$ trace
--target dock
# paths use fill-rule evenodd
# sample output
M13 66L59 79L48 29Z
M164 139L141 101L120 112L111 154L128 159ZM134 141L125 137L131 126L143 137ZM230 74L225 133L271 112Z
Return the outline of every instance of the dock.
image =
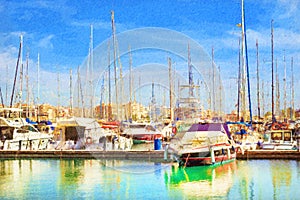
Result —
M296 160L300 160L300 152L297 150L246 150L243 155L240 151L237 155L237 159L239 160L258 159L283 159Z
M114 151L90 150L0 150L0 159L38 159L42 158L49 159L72 159L76 158L87 159L116 159L135 160L139 160L159 162L172 162L171 156L170 154L166 155L164 150L135 150L137 151L130 150L126 151L118 150ZM297 150L248 150L243 153L238 152L237 156L237 160L260 159L281 159L300 160L300 152Z
M120 159L139 160L152 161L163 162L170 161L170 159L165 159L164 150L151 150L141 151L143 150L135 151L121 151L123 150L115 151L91 150L0 150L0 159L33 159L37 158L60 159L72 159L76 158L89 159Z

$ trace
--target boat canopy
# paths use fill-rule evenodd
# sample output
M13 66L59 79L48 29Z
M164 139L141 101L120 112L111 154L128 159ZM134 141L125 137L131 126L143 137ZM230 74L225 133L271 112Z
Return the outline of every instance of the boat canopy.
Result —
M197 123L199 124L194 124L189 128L188 132L199 131L220 131L226 133L227 135L231 135L230 134L228 127L226 123Z

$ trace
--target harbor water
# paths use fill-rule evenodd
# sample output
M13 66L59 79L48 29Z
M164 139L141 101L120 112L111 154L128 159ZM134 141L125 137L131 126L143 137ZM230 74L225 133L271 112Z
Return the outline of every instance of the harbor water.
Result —
M300 195L300 162L292 160L238 160L215 167L202 167L180 168L174 163L157 163L144 161L130 160L108 160L86 159L4 159L0 161L0 199L144 199L256 199L299 199Z

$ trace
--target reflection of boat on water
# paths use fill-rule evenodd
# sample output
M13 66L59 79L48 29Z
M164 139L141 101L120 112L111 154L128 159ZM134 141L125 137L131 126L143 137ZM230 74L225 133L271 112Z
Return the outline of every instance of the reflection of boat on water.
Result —
M235 146L234 141L229 139L229 132L227 124L221 123L196 123L192 124L188 131L181 133L177 133L175 137L171 141L170 145L170 149L174 151L179 161L179 165L184 166L190 166L211 165L220 164L231 161L235 160L236 156L236 150Z
M182 191L184 196L188 199L195 199L203 197L225 197L229 191L233 184L233 174L237 167L235 162L231 162L217 167L213 166L202 166L187 168L183 168L175 166L172 166L172 170L166 172L165 177L165 184L172 188L176 188L176 191Z

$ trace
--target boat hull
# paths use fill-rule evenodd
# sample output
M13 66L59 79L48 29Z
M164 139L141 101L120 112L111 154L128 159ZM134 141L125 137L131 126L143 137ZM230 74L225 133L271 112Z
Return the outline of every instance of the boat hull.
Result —
M194 151L190 153L185 153L181 155L179 164L180 166L189 167L196 166L213 165L222 164L228 162L234 161L236 158L236 149L228 146L221 147L219 146L216 147L214 149L214 147L206 151L202 151L196 152Z

